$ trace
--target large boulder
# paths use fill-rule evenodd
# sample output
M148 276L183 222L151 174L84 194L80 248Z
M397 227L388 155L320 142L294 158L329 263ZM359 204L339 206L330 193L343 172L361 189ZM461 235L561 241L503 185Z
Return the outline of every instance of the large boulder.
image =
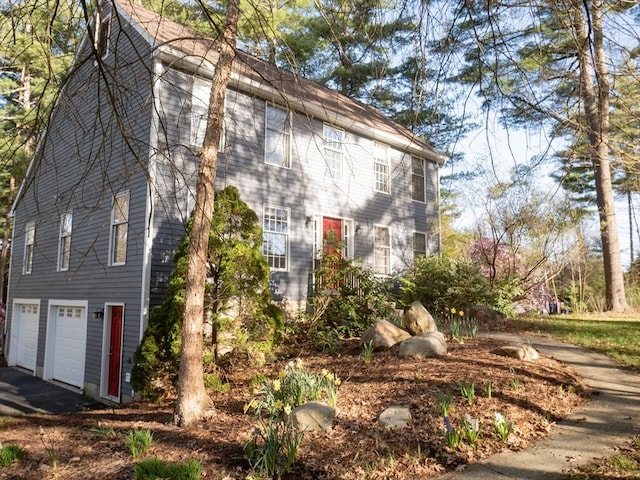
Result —
M428 358L438 356L443 356L447 354L447 345L446 340L443 334L439 332L431 332L426 334L412 337L406 340L400 344L398 354L402 357L410 357L418 359Z
M521 343L516 344L512 344L503 346L498 348L493 352L499 355L514 358L523 361L533 361L538 359L539 355L536 349L531 346L527 344Z
M336 407L332 407L322 402L317 401L313 401L301 405L292 410L290 414L290 419L294 427L299 431L314 430L326 430L332 427L334 418L337 416L338 411Z
M395 407L390 407L383 411L378 418L378 421L381 426L386 429L393 429L405 427L411 422L412 418L409 407L403 406L393 406Z
M393 323L386 320L380 320L374 325L370 327L361 335L361 344L370 344L375 349L387 349L411 337L409 333Z
M469 316L474 318L480 323L492 325L499 326L506 321L507 317L503 313L486 306L474 305L476 306L472 306L469 312Z
M403 317L403 324L408 331L413 335L420 335L432 332L436 332L438 331L436 323L431 315L419 301L414 301L405 313Z

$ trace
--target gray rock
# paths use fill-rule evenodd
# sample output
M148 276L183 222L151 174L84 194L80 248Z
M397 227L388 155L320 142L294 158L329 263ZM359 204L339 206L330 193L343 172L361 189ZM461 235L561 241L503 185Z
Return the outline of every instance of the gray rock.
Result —
M531 346L527 344L512 344L510 345L506 345L498 348L493 352L499 355L517 359L523 361L533 361L538 359L539 355L537 351Z
M371 344L374 349L387 349L411 337L409 333L391 322L384 320L380 320L374 325L370 327L361 335L361 344Z
M290 419L295 428L300 431L311 430L326 430L332 427L334 418L336 417L338 412L337 408L328 405L322 402L315 401L303 404L293 409L290 415Z
M408 331L413 335L421 335L427 333L438 331L436 323L431 315L419 301L414 301L405 313L403 317L403 324Z
M411 422L412 418L409 407L403 406L395 406L386 409L379 415L378 421L381 426L386 429L392 429L405 427Z
M420 359L438 356L443 356L447 354L447 345L446 340L443 334L439 332L432 332L427 334L411 337L400 344L398 353L402 357L410 357Z
M499 324L502 322L506 321L507 317L502 313L489 307L476 305L471 308L469 312L469 316L475 318L479 322L491 324Z

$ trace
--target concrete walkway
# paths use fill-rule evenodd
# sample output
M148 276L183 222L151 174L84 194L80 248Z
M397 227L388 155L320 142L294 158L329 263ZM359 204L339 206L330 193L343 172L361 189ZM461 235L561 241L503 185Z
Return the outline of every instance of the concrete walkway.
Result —
M494 455L479 463L467 466L464 470L439 477L440 480L531 479L567 479L567 470L586 463L595 458L600 458L616 453L613 447L622 445L640 432L640 374L622 368L610 358L554 339L506 334L493 334L488 336L507 342L517 341L530 343L543 355L554 358L572 367L581 375L593 394L589 400L571 415L557 424L546 438L535 442L531 447L519 452L506 452Z
M0 415L6 415L11 416L36 413L50 413L55 414L75 412L105 406L81 394L78 389L68 388L43 380L33 375L16 368L2 367L0 371Z

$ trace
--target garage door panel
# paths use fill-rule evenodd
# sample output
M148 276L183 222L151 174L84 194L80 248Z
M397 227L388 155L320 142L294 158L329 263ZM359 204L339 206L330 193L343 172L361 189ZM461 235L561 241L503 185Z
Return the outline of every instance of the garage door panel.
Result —
M65 307L59 306L57 310L55 323L53 365L52 378L81 388L84 383L85 349L86 341L86 309L82 307Z
M16 318L14 325L15 330L12 335L12 343L11 348L15 349L15 365L34 371L35 371L36 365L39 317L39 309L37 305L26 305L17 305Z

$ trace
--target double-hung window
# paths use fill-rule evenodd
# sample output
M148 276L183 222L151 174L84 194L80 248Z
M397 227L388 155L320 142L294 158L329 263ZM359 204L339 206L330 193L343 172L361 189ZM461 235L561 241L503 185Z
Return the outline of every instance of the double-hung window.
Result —
M375 273L383 275L390 275L391 271L390 264L390 254L391 250L389 228L381 226L375 226L374 231L375 231L374 244L374 269Z
M344 151L343 153L344 132L343 131L328 125L324 125L323 132L323 140L325 167L324 177L336 180L341 180L342 176Z
M25 238L25 248L24 252L23 273L25 274L31 274L32 272L34 252L35 236L35 224L32 222L26 225Z
M57 264L58 271L65 271L69 270L71 249L72 219L72 212L66 212L60 216L60 232L58 254L58 266Z
M267 260L269 267L274 270L286 270L288 267L288 251L289 233L288 229L289 223L289 210L285 208L265 206L263 214L263 253Z
M265 162L268 164L288 168L290 167L291 149L291 122L289 112L271 105L267 104L265 116Z
M129 217L129 191L118 194L114 199L111 217L111 237L110 260L110 265L124 265L126 262L127 240Z
M413 232L413 256L414 262L421 256L426 256L426 234L419 232Z
M389 179L390 175L389 154L389 148L385 145L374 141L374 191L384 193L390 194L390 183Z
M417 157L412 157L412 191L411 189L412 200L418 201L424 203L426 199L425 164L424 159Z

